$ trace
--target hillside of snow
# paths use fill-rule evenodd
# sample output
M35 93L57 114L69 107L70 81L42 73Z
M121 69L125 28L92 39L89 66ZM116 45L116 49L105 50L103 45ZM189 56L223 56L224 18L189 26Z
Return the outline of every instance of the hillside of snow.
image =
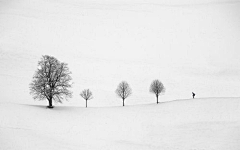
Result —
M37 63L43 55L51 55L64 62L68 63L73 79L73 98L62 105L84 106L85 102L79 95L82 90L88 88L93 92L94 99L89 102L89 107L121 106L121 101L116 96L114 91L122 80L127 80L134 93L126 100L126 105L155 103L155 96L149 93L150 83L155 79L161 80L166 88L166 92L159 100L164 101L191 98L191 93L195 92L197 97L239 97L240 73L240 52L240 25L239 14L240 2L229 0L142 0L138 1L134 0L101 0L97 1L91 0L16 0L0 0L0 84L0 102L13 102L29 104L46 104L34 102L29 92L29 84L37 67Z
M10 0L0 0L0 92L0 150L80 150L119 150L128 150L132 149L147 150L239 150L240 144L240 98L223 98L227 97L240 97L240 41L240 1L236 0L116 0ZM60 104L54 104L55 109L46 109L47 101L34 101L29 92L29 85L42 55L51 55L64 62L68 63L73 79L73 98ZM126 107L121 107L122 101L116 95L114 91L122 80L126 80L134 93L126 100ZM160 104L156 104L155 96L149 93L149 85L155 79L160 79L166 88L166 93L159 98ZM80 96L80 91L87 88L91 89L94 98L88 102L88 108L84 108L85 102ZM196 93L196 99L190 99L192 91ZM221 97L219 98L202 98L200 97Z
M124 150L136 149L145 150L232 150L238 150L240 146L240 98L208 98L204 99L195 99L183 100L154 104L119 107L113 107L91 108L63 106L58 106L53 109L48 109L44 106L9 103L0 103L0 150L16 150L20 149L29 150L66 150L77 150L81 149L86 150L107 150L105 149Z

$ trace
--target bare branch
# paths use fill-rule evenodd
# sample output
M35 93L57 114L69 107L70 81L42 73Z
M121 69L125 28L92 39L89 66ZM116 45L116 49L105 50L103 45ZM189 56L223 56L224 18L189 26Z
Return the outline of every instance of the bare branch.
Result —
M83 90L80 94L82 98L83 97L85 100L89 100L93 98L92 96L92 92L88 89Z
M160 94L165 92L165 88L163 84L158 80L154 80L151 85L150 88L150 92L155 94L157 98L157 104L158 102L158 97Z
M53 100L56 102L60 102L61 103L64 98L66 99L72 96L72 93L67 89L71 87L71 83L70 82L72 79L70 75L71 73L68 68L66 63L60 63L56 58L46 55L44 57L43 55L41 59L38 63L38 67L39 66L33 77L33 81L30 85L30 94L32 94L34 99L38 99L40 100L47 99L49 102Z
M122 81L118 86L115 92L116 92L117 95L121 98L122 98L123 102L123 107L124 105L124 100L132 94L132 91L129 85L126 81Z

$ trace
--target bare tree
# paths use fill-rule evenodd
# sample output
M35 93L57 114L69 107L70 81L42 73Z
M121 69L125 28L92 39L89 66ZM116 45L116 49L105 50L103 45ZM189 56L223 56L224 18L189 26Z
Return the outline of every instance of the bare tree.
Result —
M87 107L87 101L93 98L92 96L92 92L88 89L83 90L80 94L82 98L83 97L86 101L86 109Z
M154 93L156 95L157 99L157 105L158 103L158 98L160 94L165 92L165 88L163 84L158 80L154 80L151 85L150 88L150 92Z
M124 106L124 102L126 98L132 94L132 91L129 85L126 81L122 81L118 86L115 92L116 92L117 95L122 98L123 102L123 106Z
M31 83L30 84L30 94L32 94L34 99L37 99L42 100L47 99L49 103L49 108L53 108L52 101L58 102L62 103L62 100L68 98L72 96L72 92L71 92L67 89L70 88L72 84L70 82L72 79L70 75L71 73L66 63L63 63L59 61L55 58L47 55L44 55L38 63L38 68L33 77L33 79Z

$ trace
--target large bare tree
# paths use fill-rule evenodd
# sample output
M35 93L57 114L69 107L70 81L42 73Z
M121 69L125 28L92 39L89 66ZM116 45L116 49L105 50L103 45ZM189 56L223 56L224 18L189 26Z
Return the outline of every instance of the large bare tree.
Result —
M165 92L165 88L163 84L158 80L154 80L151 84L150 88L150 92L155 94L157 99L157 105L159 103L158 100L158 98L160 94Z
M83 90L80 94L82 98L83 97L86 101L86 109L87 107L87 101L93 98L92 96L92 92L88 89Z
M132 91L129 85L126 81L122 81L118 86L115 92L116 92L117 95L121 98L122 98L123 102L123 106L126 104L124 103L126 98L129 97L132 93Z
M33 79L31 83L30 84L30 94L32 94L34 99L44 100L47 99L49 103L49 108L53 108L52 101L53 103L53 101L62 103L62 100L68 98L72 96L72 92L68 90L72 85L71 81L72 79L70 75L71 73L68 68L67 64L59 61L55 58L47 55L44 55L38 63L38 68L33 77Z

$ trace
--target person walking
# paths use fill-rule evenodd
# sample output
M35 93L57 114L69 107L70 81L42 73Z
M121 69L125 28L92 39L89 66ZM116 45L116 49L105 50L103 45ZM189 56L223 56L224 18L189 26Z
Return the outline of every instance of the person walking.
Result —
M192 91L193 100L196 94L193 92Z

